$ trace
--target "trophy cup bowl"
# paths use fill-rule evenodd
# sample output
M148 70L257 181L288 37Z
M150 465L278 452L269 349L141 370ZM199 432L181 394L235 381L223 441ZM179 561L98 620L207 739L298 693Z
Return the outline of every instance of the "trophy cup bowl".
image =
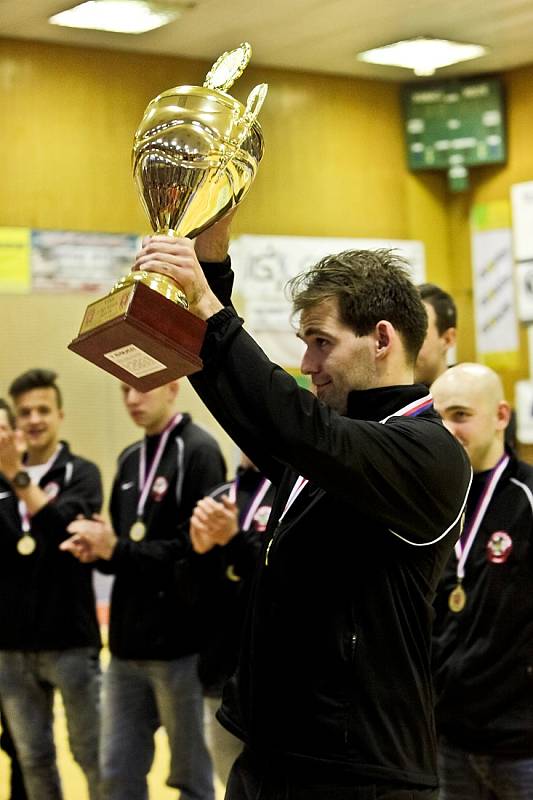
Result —
M251 55L251 47L245 42L238 49L223 54L209 72L203 87L186 85L167 90L151 101L135 134L132 155L133 173L141 201L155 233L193 238L223 217L244 198L254 179L263 154L263 136L257 117L267 92L266 83L255 87L244 106L225 91L243 71ZM207 324L189 312L186 294L170 277L140 270L133 271L115 284L107 296L90 304L87 308L77 337L70 343L69 348L140 391L146 391L202 369L200 352Z

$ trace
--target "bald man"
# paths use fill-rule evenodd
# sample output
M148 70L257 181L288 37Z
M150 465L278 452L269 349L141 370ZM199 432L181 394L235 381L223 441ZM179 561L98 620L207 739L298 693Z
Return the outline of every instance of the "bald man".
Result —
M435 604L434 670L437 695L436 717L439 742L440 800L532 800L533 788L533 468L518 459L505 447L504 437L511 413L498 375L483 365L463 363L444 372L431 387L435 405L446 425L466 449L475 472L466 510L463 532L443 576Z

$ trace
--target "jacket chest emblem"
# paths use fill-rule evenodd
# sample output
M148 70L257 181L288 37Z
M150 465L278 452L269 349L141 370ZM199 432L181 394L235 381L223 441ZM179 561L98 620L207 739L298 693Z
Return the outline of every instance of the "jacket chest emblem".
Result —
M60 487L58 483L54 482L48 482L43 488L43 490L49 500L55 499L59 493Z
M156 502L160 502L165 495L168 489L169 484L167 480L164 476L157 476L154 481L151 490L151 495L152 499Z
M264 532L267 526L267 525L271 510L271 506L265 505L264 506L260 506L253 517L252 526L253 529L258 532Z
M512 550L513 544L511 537L506 531L494 531L491 535L487 544L486 551L488 561L495 564L501 564L506 562Z

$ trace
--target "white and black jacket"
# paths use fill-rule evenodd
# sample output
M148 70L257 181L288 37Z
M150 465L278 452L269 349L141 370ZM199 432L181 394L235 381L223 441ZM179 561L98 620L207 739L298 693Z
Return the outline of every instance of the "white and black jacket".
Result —
M462 584L466 594L466 605L460 613L453 613L448 606L449 595L457 582L456 572L457 558L453 553L446 568L435 603L436 613L434 648L435 681L437 692L437 729L449 742L470 752L517 758L531 758L533 751L533 467L512 457L498 483L465 564L465 574ZM466 517L467 526L485 482L486 473L475 474Z
M218 444L211 435L192 422L189 414L184 414L169 435L144 511L144 521L147 527L146 538L140 542L131 541L129 532L136 518L139 489L139 465L141 441L129 447L120 455L110 503L111 520L119 539L110 562L98 562L98 569L116 575L112 591L109 638L110 649L113 655L123 658L168 660L198 651L202 633L197 608L197 593L191 588L188 567L193 559L188 531L189 518L196 503L225 478L225 464ZM167 487L162 494L153 490L160 484Z
M62 442L61 450L49 470L42 478L39 485L52 499L31 518L31 534L37 543L33 554L22 556L17 550L17 542L22 534L22 522L19 512L18 499L10 484L0 474L0 649L32 651L57 650L85 646L100 646L100 639L92 581L92 566L81 563L71 555L59 550L59 544L70 536L65 529L78 515L90 517L101 510L102 490L99 470L93 463L72 454L67 444Z
M334 783L348 778L355 783L376 782L436 787L436 740L430 660L432 605L437 584L457 537L471 474L467 456L431 408L414 418L391 416L384 425L380 421L428 393L424 386L396 386L351 393L347 415L342 416L325 406L270 360L244 330L233 309L226 307L210 319L202 354L204 369L189 379L229 435L278 488L255 578L237 671L225 688L219 720L262 758L282 762L287 770ZM231 276L223 265L205 270L222 302L227 303ZM310 481L280 522L291 490L299 474Z

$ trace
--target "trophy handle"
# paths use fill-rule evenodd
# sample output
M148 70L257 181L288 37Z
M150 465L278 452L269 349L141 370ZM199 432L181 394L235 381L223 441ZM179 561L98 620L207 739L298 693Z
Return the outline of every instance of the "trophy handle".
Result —
M250 93L247 100L245 112L243 116L243 120L248 130L251 128L257 117L262 107L268 91L268 84L263 83L256 86Z
M231 87L235 81L241 76L251 57L252 51L251 45L247 42L243 42L235 49L231 51L227 51L220 56L211 68L206 76L203 86L208 89L225 91Z

